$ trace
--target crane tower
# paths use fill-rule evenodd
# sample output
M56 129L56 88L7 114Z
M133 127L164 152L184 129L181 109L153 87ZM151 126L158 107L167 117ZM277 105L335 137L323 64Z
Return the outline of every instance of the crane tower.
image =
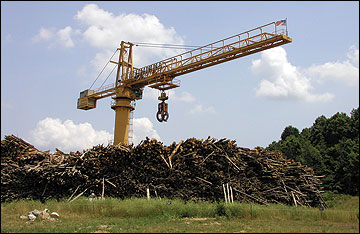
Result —
M160 90L158 109L156 117L160 122L169 120L168 105L165 101L169 98L164 91L179 87L180 83L175 77L202 69L268 49L292 42L292 38L288 37L287 29L278 29L279 23L284 21L276 21L250 30L183 53L149 65L139 68L133 67L133 49L134 43L122 41L119 48L116 49L120 51L118 60L109 62L116 64L117 68L115 83L94 90L88 89L81 92L77 104L77 108L85 110L96 108L97 100L111 96L113 100L111 107L115 112L114 145L121 143L128 145L129 119L129 115L135 108L131 101L142 99L142 93L145 86Z

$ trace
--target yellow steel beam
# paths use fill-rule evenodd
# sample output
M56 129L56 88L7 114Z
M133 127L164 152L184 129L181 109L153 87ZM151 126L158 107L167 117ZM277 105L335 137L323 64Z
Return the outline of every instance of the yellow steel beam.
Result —
M113 98L115 101L111 108L115 111L115 117L114 140L114 144L116 145L120 143L120 142L126 145L128 145L129 120L130 111L134 110L135 108L131 105L131 101L134 100L134 94L132 93L132 89L123 86L119 86L116 93L116 97Z
M110 61L118 65L117 81L128 87L143 87L149 85L153 85L153 87L160 87L162 82L171 82L175 77L221 63L245 56L288 43L293 40L280 30L276 30L275 22L273 22L242 33L198 48L141 68L136 68L132 66L132 45L134 44L122 42L120 50L119 62ZM118 85L114 85L107 89L97 90L90 96L98 99L110 96L115 95L115 89ZM173 88L178 87L170 85L169 87ZM120 74L125 79L120 79Z
M288 43L292 42L291 38L282 33L276 34L272 32L264 32L264 29L274 23L272 23L219 41L218 41L188 52L172 57L142 68L136 69L136 74L126 81L121 81L124 85L141 87L158 82L158 77L162 76L166 76L171 78L207 67L261 51ZM136 79L136 76L141 77Z
M114 144L123 143L128 145L129 113L135 108L130 104L132 100L141 99L133 92L137 88L142 88L147 85L163 91L169 89L179 87L179 84L174 82L175 77L221 63L245 56L288 43L292 42L292 39L277 29L274 22L225 39L198 48L141 68L133 68L132 43L121 41L120 53L118 62L109 61L118 65L115 84L95 90L86 90L81 93L78 102L78 108L86 110L96 108L96 103L97 99L113 96L115 103L112 107L115 111L115 121ZM274 32L269 31L271 26L274 26Z

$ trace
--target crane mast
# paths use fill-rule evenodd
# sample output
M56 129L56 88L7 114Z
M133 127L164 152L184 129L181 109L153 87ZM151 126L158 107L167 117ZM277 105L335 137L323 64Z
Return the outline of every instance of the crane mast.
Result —
M131 105L132 101L142 99L142 90L147 86L162 91L158 99L162 102L158 106L158 110L156 116L159 122L168 121L168 104L164 102L168 99L164 90L180 87L180 82L175 77L208 67L252 54L288 43L293 41L288 35L287 30L277 28L276 23L273 22L247 31L215 42L180 54L152 64L139 68L133 67L133 43L121 41L120 48L116 49L120 51L118 61L109 61L117 65L117 70L115 83L95 90L88 89L81 92L77 104L77 108L85 110L96 108L97 100L111 96L113 100L111 107L115 112L114 144L122 143L128 145L129 117L130 112L136 108Z

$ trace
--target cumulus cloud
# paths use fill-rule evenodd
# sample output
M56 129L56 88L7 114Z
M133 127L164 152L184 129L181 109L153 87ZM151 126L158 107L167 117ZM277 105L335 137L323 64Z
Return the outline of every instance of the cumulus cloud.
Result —
M182 38L178 35L173 27L166 28L155 15L145 14L139 15L131 13L121 13L117 15L100 8L95 4L87 4L76 14L75 18L85 28L82 34L83 38L93 47L100 49L99 53L95 56L109 58L109 54L120 45L121 41L140 42L146 42L170 44L183 44L184 42ZM154 48L147 48L133 47L134 65L137 67L143 66L155 61L151 60L155 58L166 58L177 54L182 51L178 50L174 50ZM100 68L106 60L104 60L99 64ZM93 60L93 63L97 64L96 60Z
M115 15L100 8L95 4L86 4L82 10L78 11L75 17L81 24L87 27L83 34L84 38L93 46L99 48L116 48L120 43L119 39L124 41L143 42L172 43L183 43L183 39L178 35L173 27L166 28L155 15L146 14L140 15L130 13L129 15L124 13L117 15ZM156 53L164 53L169 52L168 56L174 53L167 50L160 50L160 52L155 49L151 49Z
M355 67L359 67L359 49L354 45L352 45L349 49L349 50L346 55L347 57L350 61Z
M154 100L158 100L157 98L159 97L160 93L160 91L159 90L148 87L145 87L143 91L143 98L146 99Z
M87 4L74 15L74 19L79 23L79 28L74 30L71 26L67 26L62 29L58 30L54 28L41 28L38 33L33 38L34 42L46 41L50 42L49 47L61 46L71 48L76 46L76 41L80 40L87 43L92 47L98 50L95 55L89 62L92 68L81 69L81 71L86 71L87 74L80 73L83 78L87 77L89 83L93 81L99 74L112 55L120 45L121 41L172 44L183 45L184 41L182 37L177 34L176 30L172 27L167 27L154 15L145 13L140 15L131 13L123 13L115 14L100 8L97 4ZM185 50L177 49L158 48L139 46L133 46L133 62L135 67L139 68L183 52ZM114 66L107 66L98 80L101 82L105 80L112 70ZM119 55L118 51L112 60L117 60Z
M175 101L176 102L180 102L191 103L191 105L188 105L190 110L186 113L193 115L205 113L210 114L216 114L216 110L213 106L205 107L201 104L202 103L195 98L191 93L184 91L180 92L180 94L174 90L169 90L167 94L168 94L169 100ZM160 94L160 91L148 87L144 89L144 93L143 97L148 99L157 101Z
M180 94L175 91L175 90L172 89L167 92L169 99L170 100L180 102L184 102L189 103L193 102L197 99L190 93L185 91L180 92ZM143 97L149 99L154 100L158 100L159 95L160 97L160 92L159 90L147 87L144 89L143 96Z
M44 150L48 149L53 150L57 148L64 151L74 151L86 149L90 148L95 145L102 144L107 145L109 141L113 139L113 135L105 131L101 130L99 131L94 129L91 124L86 122L84 123L76 124L71 120L66 120L63 122L59 119L50 118L48 117L38 122L36 128L32 130L30 134L31 140L35 146L40 148Z
M133 119L133 132L134 136L133 137L133 141L134 145L137 145L138 144L147 137L152 138L154 138L160 141L161 141L161 139L159 135L155 129L154 128L152 123L148 118L144 117L145 118L137 118Z
M49 40L53 38L55 34L54 31L54 29L40 28L38 34L37 34L33 37L33 41L38 42L44 40Z
M58 31L57 34L59 42L65 47L74 47L74 43L71 37L72 34L74 33L72 28L69 26L65 27L65 28Z
M190 93L185 91L183 91L179 94L175 93L175 91L173 90L169 90L169 98L170 98L175 101L177 101L189 103L193 102L197 99Z
M114 50L106 49L104 49L100 52L96 53L94 57L91 59L90 63L92 67L91 73L92 71L93 75L92 73L86 75L87 77L91 77L93 78L96 76L101 81L105 80L110 73L114 68L117 64L109 63L109 60L114 61L118 60L119 53L117 52L115 48L111 48ZM100 70L104 69L102 74L100 75ZM112 82L114 82L114 78L113 77ZM87 67L86 70L90 70Z
M308 102L328 102L335 96L331 93L315 94L310 91L314 89L311 84L310 79L300 72L296 66L294 66L288 61L285 49L281 47L277 47L261 52L261 57L262 58L252 61L251 71L257 76L263 78L256 90L256 96L263 96L274 99L291 99L302 100Z
M349 86L357 86L359 83L359 49L352 45L346 55L348 60L343 61L329 62L319 65L313 65L307 69L305 71L308 76L316 79L320 83L330 80L336 81L340 83L343 83Z
M33 41L36 42L46 41L50 41L50 43L49 47L54 47L57 45L70 48L75 46L75 45L73 41L72 36L80 34L79 30L75 30L70 27L71 26L66 26L65 28L58 30L54 28L40 28L39 32L33 37Z
M66 120L62 122L60 119L47 117L37 123L36 128L30 132L30 140L36 147L42 150L53 150L56 148L66 152L75 151L81 151L85 149L88 149L96 145L101 144L107 145L113 141L113 134L103 130L95 130L89 122L76 124L71 120ZM147 137L161 140L151 121L147 118L137 118L133 120L133 141L135 145L139 143Z
M198 104L196 105L191 109L189 113L192 114L202 114L200 113L214 114L216 113L215 108L212 106L206 107L202 106L204 105Z

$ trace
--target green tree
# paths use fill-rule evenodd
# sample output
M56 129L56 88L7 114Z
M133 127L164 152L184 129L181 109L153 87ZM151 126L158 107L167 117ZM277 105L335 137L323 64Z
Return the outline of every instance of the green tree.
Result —
M316 119L312 127L309 129L310 133L309 137L312 145L314 145L320 152L324 149L326 148L326 144L325 137L324 135L327 123L327 118L323 115Z
M280 143L281 147L281 150L285 155L288 159L292 159L295 160L300 161L301 151L301 142L299 138L297 136L293 135L289 135L285 140Z
M353 109L350 114L351 118L350 116L351 135L351 138L359 140L359 108L355 109Z
M324 133L325 141L328 147L330 147L336 144L341 140L345 138L347 138L346 139L351 137L351 132L350 117L348 116L344 113L339 113L340 112L337 113L327 120L325 130L324 128Z
M286 127L282 133L281 136L281 140L285 140L287 137L292 135L296 137L299 136L299 130L296 128L290 125L291 126Z
M326 161L327 166L328 170L333 170L328 172L329 174L333 174L333 181L325 181L328 186L332 188L333 191L354 195L358 195L359 175L359 146L354 140L345 138L337 144L329 148L327 156L329 156Z
M299 159L301 160L299 160L302 164L307 165L313 168L315 173L318 175L324 175L324 173L325 165L323 156L317 148L313 146L309 140L303 137L301 137L302 141L301 142L301 153Z
M324 115L317 118L314 123L310 128L305 128L299 133L298 129L290 125L285 128L281 135L281 139L278 142L274 141L265 149L270 150L276 150L282 152L286 157L300 162L313 168L316 174L325 176L322 181L326 190L353 195L359 195L359 190L358 186L359 182L359 108L351 110L350 117L344 113L337 113L327 119Z

